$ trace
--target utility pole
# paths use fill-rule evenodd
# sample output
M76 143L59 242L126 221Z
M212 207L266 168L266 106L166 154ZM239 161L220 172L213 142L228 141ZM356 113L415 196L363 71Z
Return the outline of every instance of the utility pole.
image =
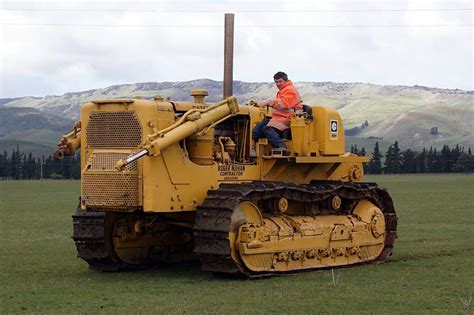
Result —
M233 95L233 57L234 35L234 14L230 13L225 13L225 32L224 45L224 70L223 93L223 99Z

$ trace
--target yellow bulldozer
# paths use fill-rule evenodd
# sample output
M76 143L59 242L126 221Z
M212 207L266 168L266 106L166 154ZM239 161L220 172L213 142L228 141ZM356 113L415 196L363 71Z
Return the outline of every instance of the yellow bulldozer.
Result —
M205 103L206 90L192 90L194 100L190 102L166 100L158 96L152 100L134 99L97 100L81 106L81 120L63 137L55 154L59 158L81 149L81 201L73 218L73 237L79 256L94 270L119 270L199 259L203 270L249 277L256 277L325 268L383 262L391 253L396 237L397 218L392 200L386 190L364 180L362 163L369 159L345 152L345 140L342 119L335 109L322 106L304 106L304 111L291 118L291 138L284 141L290 150L289 155L273 150L266 139L252 140L252 130L257 123L271 116L270 110L237 103L233 96L216 103Z

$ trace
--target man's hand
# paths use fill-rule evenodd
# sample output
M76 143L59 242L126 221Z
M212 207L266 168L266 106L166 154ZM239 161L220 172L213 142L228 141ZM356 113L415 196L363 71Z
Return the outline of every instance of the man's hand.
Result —
M259 103L254 100L250 100L248 104L250 106L256 107L260 107Z
M273 100L272 99L268 99L262 102L264 103L261 105L266 106L271 106L273 104Z

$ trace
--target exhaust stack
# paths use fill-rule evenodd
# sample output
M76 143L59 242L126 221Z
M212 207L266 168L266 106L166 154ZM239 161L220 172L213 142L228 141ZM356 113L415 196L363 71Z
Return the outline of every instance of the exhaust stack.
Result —
M224 50L224 70L223 93L223 99L232 96L233 92L233 57L234 35L234 14L230 13L225 13L225 27Z

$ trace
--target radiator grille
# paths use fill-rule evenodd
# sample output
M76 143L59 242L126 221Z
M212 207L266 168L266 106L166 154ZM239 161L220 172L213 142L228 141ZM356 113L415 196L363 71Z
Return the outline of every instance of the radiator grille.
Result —
M87 138L87 145L91 148L131 148L139 146L142 140L142 131L140 123L134 111L122 111L118 112L91 112L86 134Z
M89 173L85 172L82 176L81 184L82 188L82 202L87 206L106 206L127 207L131 207L139 205L138 184L138 174L132 174L121 173L99 174Z

